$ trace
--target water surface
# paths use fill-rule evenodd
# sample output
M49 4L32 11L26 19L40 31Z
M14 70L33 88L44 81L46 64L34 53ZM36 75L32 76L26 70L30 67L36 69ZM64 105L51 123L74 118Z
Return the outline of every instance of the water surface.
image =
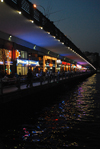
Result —
M68 91L68 87L65 86L65 90L61 93L56 92L54 96L52 96L52 97L55 102L51 104L50 103L51 94L47 95L46 96L47 100L49 100L49 104L45 104L41 109L41 105L37 105L37 110L32 109L32 104L31 106L31 110L25 103L21 104L27 107L23 108L18 108L23 110L17 114L20 114L24 110L26 109L24 117L24 119L22 115L22 121L20 121L16 126L14 122L12 128L8 127L4 132L2 135L2 141L4 145L5 143L5 148L14 149L12 148L23 149L31 149L35 148L46 149L60 149L72 147L75 148L83 148L81 147L90 148L96 148L98 149L100 146L100 112L100 74L94 74L94 75L90 77L84 81L76 85ZM15 121L18 120L18 117L13 120Z

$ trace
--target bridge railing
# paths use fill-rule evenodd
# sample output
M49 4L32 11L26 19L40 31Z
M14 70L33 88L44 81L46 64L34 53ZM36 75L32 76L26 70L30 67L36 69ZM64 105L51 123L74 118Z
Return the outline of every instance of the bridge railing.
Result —
M78 77L82 75L83 76L88 74L92 74L92 71L91 73L89 72L82 72L76 73L78 72L73 73L69 72L71 73L66 73L64 72L60 74L55 74L55 73L50 75L44 76L46 77L42 76L41 76L37 79L34 78L34 77L30 80L28 80L24 78L24 79L20 77L19 77L15 79L14 77L14 80L10 79L12 80L8 80L3 82L2 78L1 80L0 78L0 95L6 94L4 93L5 91L3 90L7 89L6 90L8 89L9 91L7 92L13 92L13 90L14 88L17 92L17 90L21 90L26 89L29 85L30 89L32 87L34 87L38 85L38 86L42 85L40 86L47 84L54 83L58 83L63 80L67 80L71 78Z

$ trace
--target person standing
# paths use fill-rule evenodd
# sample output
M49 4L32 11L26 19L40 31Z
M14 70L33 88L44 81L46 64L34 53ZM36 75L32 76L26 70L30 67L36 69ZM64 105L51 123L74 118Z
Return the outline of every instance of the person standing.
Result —
M32 86L32 80L33 76L31 70L32 69L29 69L27 75L27 83L26 87L28 87L30 85L31 88Z

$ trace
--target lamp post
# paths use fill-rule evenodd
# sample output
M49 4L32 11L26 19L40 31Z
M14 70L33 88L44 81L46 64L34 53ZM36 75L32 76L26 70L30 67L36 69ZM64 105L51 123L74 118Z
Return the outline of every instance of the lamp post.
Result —
M45 8L43 6L39 5L33 4L33 7L36 8L37 8L37 6L41 7L44 11L44 16L45 14Z

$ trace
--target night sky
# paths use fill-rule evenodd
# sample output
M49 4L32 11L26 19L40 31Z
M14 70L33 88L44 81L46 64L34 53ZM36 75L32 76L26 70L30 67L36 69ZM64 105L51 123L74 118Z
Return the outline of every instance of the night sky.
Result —
M53 21L57 28L59 28L61 32L62 32L79 48L82 52L86 51L93 52L98 52L100 56L100 0L28 0L34 4L37 4L37 8L52 21ZM43 6L44 8L44 9L42 8ZM39 6L40 5L42 6Z

